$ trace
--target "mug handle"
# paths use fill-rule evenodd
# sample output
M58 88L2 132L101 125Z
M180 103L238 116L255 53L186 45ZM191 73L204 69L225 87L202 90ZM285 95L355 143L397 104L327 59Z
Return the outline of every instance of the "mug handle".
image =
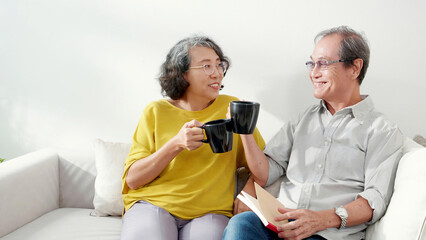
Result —
M200 141L204 143L209 143L208 137L206 134L207 139L204 139ZM205 127L204 126L200 126L202 127L198 127L204 130L205 132Z
M234 122L236 121L235 118L230 118L231 122L230 120L226 125L226 127L227 131L232 132L233 132L234 128Z

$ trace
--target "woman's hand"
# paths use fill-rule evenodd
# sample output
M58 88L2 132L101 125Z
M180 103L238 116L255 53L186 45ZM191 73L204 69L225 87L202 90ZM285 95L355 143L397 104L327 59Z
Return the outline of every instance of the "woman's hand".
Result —
M154 180L183 149L194 150L198 148L203 144L201 140L205 138L202 129L198 127L204 125L196 120L193 120L184 124L177 134L157 151L150 155L133 163L126 177L127 185L132 189L136 189Z
M230 105L229 103L227 110L226 117L227 119L231 119L230 106Z
M176 136L180 148L189 150L190 151L194 150L202 146L202 144L201 140L204 139L204 134L201 128L199 127L203 126L203 124L196 120L192 120L192 121L185 123Z

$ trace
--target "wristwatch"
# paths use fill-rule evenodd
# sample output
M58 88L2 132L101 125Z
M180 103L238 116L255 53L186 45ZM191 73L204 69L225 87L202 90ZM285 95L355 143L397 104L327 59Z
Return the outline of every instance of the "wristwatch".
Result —
M335 208L335 212L341 219L341 224L339 229L344 229L346 225L346 223L348 216L347 210L342 206L338 206L340 207Z

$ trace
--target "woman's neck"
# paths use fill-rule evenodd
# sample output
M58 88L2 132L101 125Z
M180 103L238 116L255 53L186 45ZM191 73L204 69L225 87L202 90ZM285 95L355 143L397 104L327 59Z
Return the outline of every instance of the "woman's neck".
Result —
M184 99L173 100L171 99L168 101L175 106L184 110L191 111L200 111L206 108L211 105L214 101L215 100L207 101L209 102L205 101L201 102L202 101L188 101Z

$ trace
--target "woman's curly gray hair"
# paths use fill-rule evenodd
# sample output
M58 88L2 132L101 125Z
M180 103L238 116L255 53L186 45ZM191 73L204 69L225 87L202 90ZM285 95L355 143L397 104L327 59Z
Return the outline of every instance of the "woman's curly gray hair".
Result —
M230 61L223 53L221 49L214 41L207 37L203 36L195 36L183 39L173 46L167 55L166 60L161 66L159 80L163 96L167 96L174 100L178 100L182 97L189 85L189 84L183 77L183 73L188 72L191 59L189 54L189 50L194 47L207 47L213 49L218 56L221 62L226 62L229 69Z

